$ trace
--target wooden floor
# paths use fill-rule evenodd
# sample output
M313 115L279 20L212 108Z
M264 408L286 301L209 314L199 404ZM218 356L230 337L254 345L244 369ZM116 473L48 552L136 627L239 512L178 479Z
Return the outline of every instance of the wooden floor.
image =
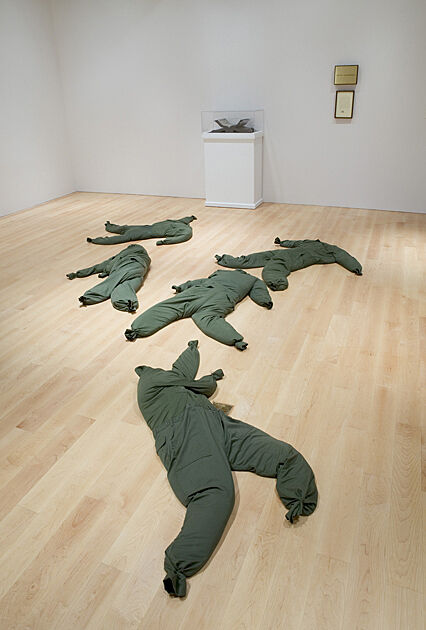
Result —
M426 491L425 462L425 438L421 329L424 322L426 215L265 203L256 210L205 208L202 200L85 193L77 193L1 219L1 394L0 601L1 629L86 630L128 629L273 630L423 630L426 569ZM245 473L234 474L237 503L222 541L207 566L190 580L186 600L170 599L162 588L164 550L180 529L185 511L173 494L154 449L152 436L137 407L135 366L144 363L167 368L192 338L200 339L201 375L222 367L225 374L214 400L235 405L230 415L253 424L296 446L313 465L321 497L316 513L292 526L287 523L272 480ZM152 240L144 243L153 259L151 269L139 295L141 311L173 293L169 286L214 272L214 253L240 254L273 248L273 238L317 238L342 246L362 262L365 274L359 278L337 265L316 266L291 274L288 291L273 294L274 308L267 312L246 298L228 319L245 337L249 348L243 353L205 337L189 319L174 324L150 338L128 343L122 335L135 316L114 310L109 302L81 309L77 298L98 278L67 280L65 274L108 258L125 246L97 246L86 243L86 236L104 235L104 222L143 223L195 213L194 238L185 244L157 248Z

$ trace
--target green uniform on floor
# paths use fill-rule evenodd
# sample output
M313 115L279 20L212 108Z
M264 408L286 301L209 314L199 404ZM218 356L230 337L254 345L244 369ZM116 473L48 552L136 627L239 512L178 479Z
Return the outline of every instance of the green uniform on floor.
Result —
M207 335L220 342L243 350L247 347L247 343L243 341L243 336L234 329L224 318L234 310L235 305L248 295L255 303L268 309L272 308L273 304L265 283L259 279L241 270L233 271L226 271L220 270L205 278L189 281L178 286L172 285L178 294L155 305L140 315L132 324L132 328L125 331L125 335L128 340L134 340L138 337L145 337L150 336L170 323L183 318L191 317L196 325Z
M276 291L285 290L288 286L287 276L292 272L316 264L338 263L350 271L358 275L362 275L362 266L358 261L344 250L336 246L318 240L280 240L277 236L275 243L288 249L284 251L280 250L271 250L235 257L226 254L222 255L216 255L216 259L219 265L226 267L237 269L263 267L262 276L265 282L271 290Z
M132 244L118 254L94 266L67 274L68 279L81 278L96 274L101 278L108 278L85 292L79 299L83 305L97 304L110 298L113 305L118 310L130 312L136 311L138 307L138 301L136 293L142 285L145 276L150 266L151 260L145 248L137 244Z
M182 530L165 551L165 570L164 587L171 596L182 597L186 596L186 579L199 571L209 559L220 539L234 506L234 486L231 471L250 471L265 477L275 478L278 495L288 511L285 517L292 523L297 516L311 514L316 507L318 496L314 475L309 465L300 453L291 446L250 425L229 417L207 400L216 390L218 380L223 377L222 369L196 380L200 359L196 341L190 341L187 348L177 359L170 370L157 369L147 366L136 367L136 372L139 376L138 403L144 418L154 434L156 451L168 472L168 480L176 496L187 509Z
M158 222L151 225L119 225L111 223L108 220L105 224L105 229L109 232L116 234L118 236L107 237L87 238L88 242L105 245L123 243L133 241L164 237L163 240L156 241L156 245L164 245L180 243L191 239L192 235L192 228L189 224L197 218L193 215L176 220L170 219Z

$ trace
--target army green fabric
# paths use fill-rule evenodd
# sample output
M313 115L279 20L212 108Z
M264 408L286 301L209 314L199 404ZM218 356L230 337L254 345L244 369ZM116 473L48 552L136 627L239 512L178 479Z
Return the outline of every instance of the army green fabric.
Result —
M277 236L275 243L288 249L284 251L280 250L271 250L235 257L226 254L215 256L218 264L224 267L239 269L263 267L262 276L265 282L271 290L276 291L285 290L288 286L287 276L292 272L316 264L324 264L337 263L357 275L362 275L362 266L358 261L344 250L336 246L317 240L280 240Z
M272 308L273 304L265 283L241 270L233 271L218 270L209 277L186 282L181 285L171 287L176 290L177 295L155 305L140 315L125 332L126 338L132 341L139 337L145 337L150 336L170 323L183 318L191 317L196 325L207 335L220 342L243 350L248 346L241 335L223 318L234 310L235 305L248 295L255 303L268 309Z
M271 436L255 427L230 417L214 407L208 400L215 390L224 373L220 370L196 380L200 359L196 341L190 341L187 348L177 359L169 371L142 365L135 369L139 377L138 392L138 403L144 418L154 434L156 451L168 472L168 480L176 496L187 509L182 529L165 551L165 570L164 587L171 596L182 597L186 596L186 579L199 571L209 559L220 539L234 506L234 485L231 471L250 471L265 477L275 478L278 495L288 511L285 517L292 523L299 515L309 515L315 510L318 494L312 469L300 453L290 445Z
M142 285L145 276L150 266L151 260L145 248L137 244L132 244L118 254L96 265L67 274L68 279L81 278L96 274L101 278L108 278L85 292L79 299L83 305L90 305L102 302L110 298L114 308L122 311L133 312L138 309L138 301L136 293Z
M123 243L132 241L163 237L163 239L156 242L156 245L163 245L180 243L191 239L192 235L192 228L189 224L197 218L193 215L176 220L170 219L158 222L151 225L119 225L111 223L108 220L105 224L105 229L109 232L117 234L117 236L107 237L87 238L88 242L105 245Z

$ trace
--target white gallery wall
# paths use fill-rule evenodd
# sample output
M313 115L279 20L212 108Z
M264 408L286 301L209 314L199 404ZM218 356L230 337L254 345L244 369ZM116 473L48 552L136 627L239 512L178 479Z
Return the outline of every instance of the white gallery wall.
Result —
M51 0L64 85L76 184L79 189L199 197L204 197L202 144L200 138L200 111L204 109L240 109L265 108L264 199L269 201L419 211L426 210L426 36L426 1L420 0L179 0ZM351 121L334 121L334 64L360 64L359 82L356 87L354 117Z
M265 109L264 196L266 201L417 211L426 210L426 85L424 69L426 60L426 1L415 0L178 0L50 0L54 38L46 0L0 0L2 12L0 40L2 76L6 76L6 99L0 99L1 126L1 206L11 210L75 189L80 190L197 197L204 197L203 153L200 119L202 109ZM334 64L360 64L353 120L334 121ZM64 107L69 146L60 108ZM67 165L70 155L73 178Z
M65 130L63 100L52 27L51 12L48 0L0 0L0 215L5 214L28 207L70 192L74 189L67 136Z

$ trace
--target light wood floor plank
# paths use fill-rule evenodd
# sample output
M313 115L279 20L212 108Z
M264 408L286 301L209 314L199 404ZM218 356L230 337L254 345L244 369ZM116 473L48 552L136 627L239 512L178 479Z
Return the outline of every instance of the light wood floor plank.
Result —
M426 506L425 294L426 216L404 213L265 203L255 211L204 207L203 200L96 193L75 193L1 219L0 292L2 337L0 341L0 628L14 629L111 630L245 629L250 630L423 630L426 575L424 558ZM316 513L289 526L273 480L235 473L236 504L222 540L205 568L190 580L185 601L170 599L162 588L164 550L182 526L184 510L169 487L164 469L155 453L152 435L137 409L135 366L145 363L168 368L190 339L200 339L201 375L222 367L226 375L213 399L234 405L230 415L251 423L298 448L310 462L317 477L320 499ZM267 312L246 298L228 318L250 344L243 354L204 336L190 320L177 322L152 337L129 344L123 334L135 316L115 311L109 302L82 309L77 297L99 280L95 277L69 281L64 274L103 260L119 252L124 246L94 246L85 239L103 234L106 219L119 223L143 223L195 214L193 239L184 244L159 248L151 240L144 243L153 261L139 296L139 312L172 295L171 285L216 271L214 253L244 254L273 248L273 238L318 238L341 246L362 261L365 275L358 278L337 265L316 266L290 274L288 291L273 294L274 308ZM250 272L261 278L260 268Z

